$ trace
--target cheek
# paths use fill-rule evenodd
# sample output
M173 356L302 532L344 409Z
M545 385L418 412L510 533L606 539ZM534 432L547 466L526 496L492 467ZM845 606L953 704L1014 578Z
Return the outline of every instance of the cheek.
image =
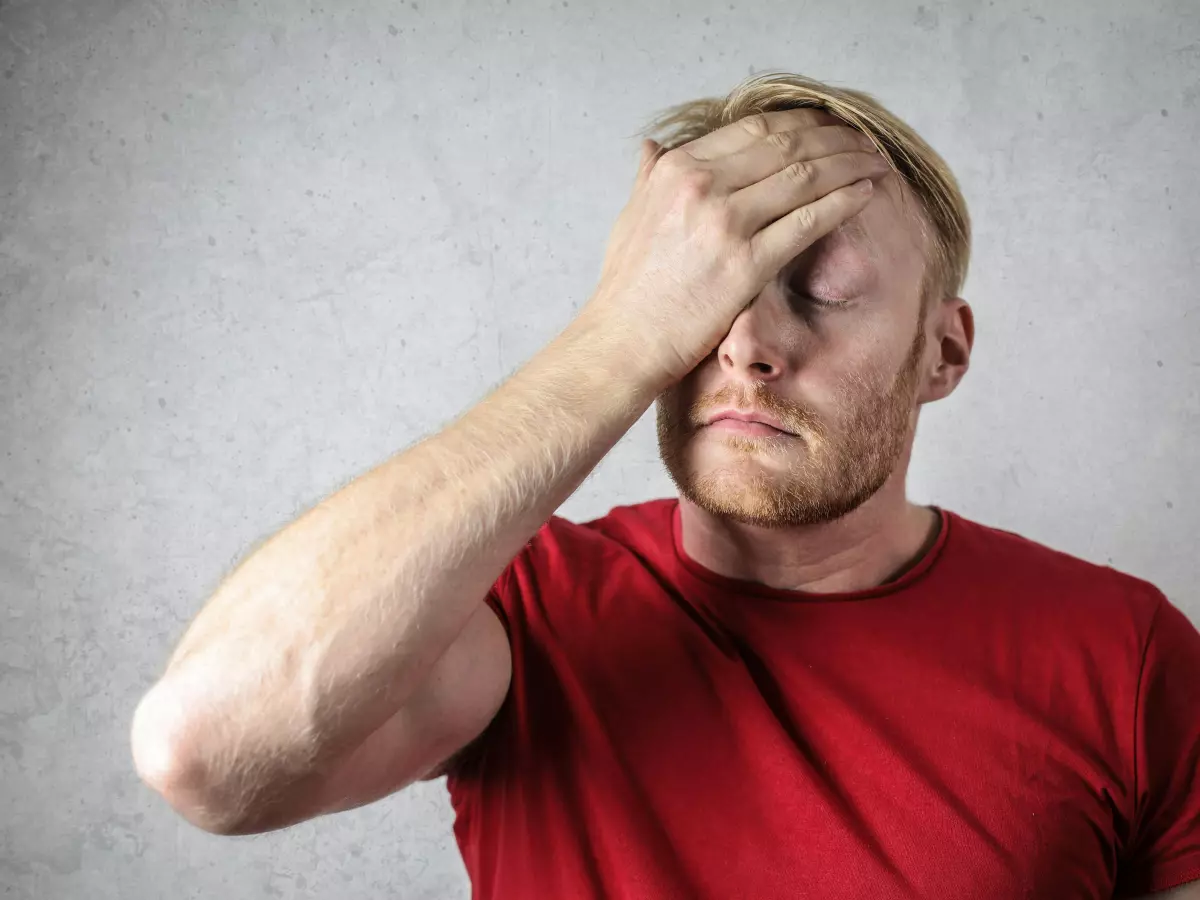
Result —
M843 419L866 400L888 390L892 376L901 364L895 348L896 335L881 326L848 330L821 343L800 366L797 388L803 403L824 420L833 424Z
M656 400L657 418L660 424L665 424L674 432L679 432L687 427L688 411L695 397L694 389L682 382L663 391Z
M665 403L669 409L683 415L702 397L709 397L725 383L726 379L714 354L698 365L682 379L663 392L660 396L661 401Z

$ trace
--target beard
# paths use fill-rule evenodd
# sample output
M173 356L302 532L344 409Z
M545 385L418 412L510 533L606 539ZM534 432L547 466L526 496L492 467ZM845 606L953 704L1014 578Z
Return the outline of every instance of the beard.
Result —
M659 453L672 480L683 497L714 516L772 528L818 524L836 520L860 506L886 483L906 447L925 342L922 314L906 359L891 383L881 387L860 376L852 379L837 392L841 421L835 427L822 421L813 411L771 394L764 382L728 385L699 398L684 411L677 399L677 387L664 392L655 404ZM776 416L791 434L757 438L729 433L718 438L725 445L716 450L729 460L708 471L698 471L688 458L694 436L712 409L727 405L764 410ZM783 463L782 468L763 459L764 454Z

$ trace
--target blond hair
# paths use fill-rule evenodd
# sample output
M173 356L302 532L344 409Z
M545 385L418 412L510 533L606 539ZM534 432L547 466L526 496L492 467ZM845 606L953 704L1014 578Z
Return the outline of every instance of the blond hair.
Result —
M638 134L653 137L668 151L751 114L807 107L823 109L867 135L918 201L923 215L918 221L927 238L927 256L922 288L922 311L933 296L945 297L959 294L966 277L970 252L970 222L967 207L957 182L944 160L909 126L867 93L830 85L802 75L775 72L757 75L743 81L724 98L702 98L671 106L660 113Z

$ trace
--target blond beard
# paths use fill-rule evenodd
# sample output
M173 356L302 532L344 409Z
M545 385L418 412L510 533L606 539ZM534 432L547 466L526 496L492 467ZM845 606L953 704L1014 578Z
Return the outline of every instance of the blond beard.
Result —
M876 493L890 477L907 444L917 382L925 344L923 314L905 361L888 389L882 391L859 378L842 388L842 409L853 407L853 413L835 432L810 411L772 395L762 381L749 386L728 385L710 395L698 399L681 418L667 391L657 402L656 417L660 455L681 496L713 515L767 528L826 523L848 514ZM795 437L749 438L736 435L724 436L729 451L749 457L762 452L766 440L782 448L801 440L805 447L784 473L723 468L701 474L688 469L686 447L705 416L720 404L762 409L776 415Z

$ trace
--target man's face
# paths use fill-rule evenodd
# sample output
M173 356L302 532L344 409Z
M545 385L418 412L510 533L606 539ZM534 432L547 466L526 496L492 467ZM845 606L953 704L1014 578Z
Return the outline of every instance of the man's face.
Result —
M901 183L894 174L880 181L868 206L845 225L798 256L741 312L715 351L656 401L660 455L682 496L714 515L769 527L822 523L841 517L863 503L885 483L911 441L926 345L923 323L918 324L924 257L921 237L912 219L917 202L909 195L905 208L900 206ZM707 424L716 413L730 408L773 416L785 431L727 421Z

